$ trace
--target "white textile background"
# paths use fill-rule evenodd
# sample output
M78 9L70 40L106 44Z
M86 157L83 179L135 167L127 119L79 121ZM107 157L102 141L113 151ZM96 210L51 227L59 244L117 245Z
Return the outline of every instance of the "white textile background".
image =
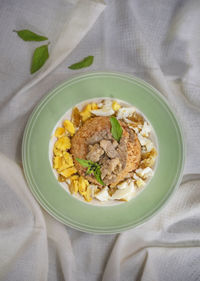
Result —
M0 281L7 281L91 281L140 281L200 281L200 150L199 146L200 130L200 0L117 0L107 1L106 7L102 0L34 0L0 0L0 7L0 134ZM166 206L151 220L138 228L116 235L91 235L74 230L59 223L42 210L31 194L24 178L21 162L21 142L25 125L33 108L48 91L73 75L88 71L89 70L109 70L133 74L152 84L166 97L181 121L184 131L187 151L183 180L178 190ZM28 28L48 36L50 41L50 58L44 68L32 77L29 72L32 51L41 44L21 41L12 30ZM90 68L76 71L69 70L67 66L89 55L94 55L94 63Z

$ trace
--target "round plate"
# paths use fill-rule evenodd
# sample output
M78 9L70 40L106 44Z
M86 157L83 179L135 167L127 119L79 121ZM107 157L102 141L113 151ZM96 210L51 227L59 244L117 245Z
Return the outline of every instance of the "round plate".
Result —
M134 227L142 223L148 219L160 209L170 196L180 181L183 168L184 158L184 148L182 134L176 118L169 106L158 91L148 84L137 78L125 74L109 73L105 72L103 73L93 73L82 75L67 81L48 94L39 104L32 113L25 130L22 147L22 156L25 175L32 192L43 208L59 221L74 228L87 232L100 233L117 233ZM132 104L143 112L152 125L157 136L158 144L158 162L155 174L150 182L139 195L128 202L112 206L95 206L82 202L69 194L61 187L54 175L50 164L48 155L49 143L54 126L67 110L84 100L90 99L96 97L108 97L120 99Z

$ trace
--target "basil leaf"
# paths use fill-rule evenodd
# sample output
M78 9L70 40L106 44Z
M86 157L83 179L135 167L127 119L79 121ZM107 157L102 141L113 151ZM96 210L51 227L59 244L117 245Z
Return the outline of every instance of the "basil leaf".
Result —
M31 70L31 74L32 74L39 70L45 63L48 58L49 58L48 45L43 45L35 49L32 59Z
M92 161L78 158L76 158L76 161L80 163L83 167L86 167L91 168L91 167L93 163Z
M92 166L91 166L89 167L88 168L86 174L88 175L92 174L94 170Z
M94 175L96 179L101 185L105 185L101 178L101 176L100 165L96 170L95 168Z
M88 67L93 63L94 56L90 56L86 57L81 61L71 65L72 66L67 67L70 69L74 70L83 68Z
M101 177L100 165L96 163L89 160L82 159L78 158L76 158L76 162L77 160L83 167L87 167L88 168L86 174L94 174L94 176L98 182L102 185L105 185L102 180Z
M43 41L48 40L48 38L44 36L39 35L29 30L25 29L23 30L14 30L14 32L16 32L20 38L24 40L25 41Z
M120 124L116 118L114 117L110 117L111 127L112 125L111 130L111 132L114 139L119 142L121 138L123 131L123 130Z

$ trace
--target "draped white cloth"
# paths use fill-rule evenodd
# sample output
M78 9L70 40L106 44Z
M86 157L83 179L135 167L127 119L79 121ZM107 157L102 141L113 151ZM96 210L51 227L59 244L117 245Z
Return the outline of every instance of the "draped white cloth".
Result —
M0 91L0 206L0 280L5 281L87 281L134 281L138 280L147 281L195 281L200 280L200 234L200 82L199 78L200 68L200 1L168 0L116 0L108 1L106 6L102 0L41 0L6 1L2 0L0 4ZM95 235L83 233L65 226L58 222L43 211L30 192L24 177L21 161L21 142L25 125L33 108L48 91L75 74L79 74L89 70L109 70L129 73L144 79L158 89L168 100L182 123L186 142L186 161L182 183L167 205L152 219L138 228L116 235ZM29 73L31 57L34 49L42 43L23 42L12 30L28 28L49 37L50 59L38 73L32 76ZM89 55L94 55L94 64L88 69L84 69L74 72L68 69L69 65Z

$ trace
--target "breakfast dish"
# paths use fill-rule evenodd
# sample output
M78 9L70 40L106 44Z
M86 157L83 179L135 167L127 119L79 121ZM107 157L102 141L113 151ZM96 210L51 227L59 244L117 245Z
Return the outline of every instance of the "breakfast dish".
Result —
M171 108L160 93L150 85L138 78L125 74L104 72L86 73L68 80L51 91L41 100L29 118L24 134L22 148L22 159L25 177L32 193L41 206L52 216L59 221L71 227L85 232L106 234L111 233L118 233L136 227L157 213L168 200L179 185L181 181L184 164L184 142L180 126ZM131 127L131 122L141 145L141 155L140 166L134 172L129 181L134 183L134 199L127 201L120 201L123 199L114 199L113 195L107 194L111 187L105 188L93 183L89 183L92 193L92 200L87 202L79 192L70 191L71 180L74 175L82 181L83 177L76 173L69 177L62 176L58 168L53 168L53 156L62 156L63 151L62 141L68 153L64 157L69 160L71 154L73 162L71 173L76 168L72 153L72 139L84 123L91 117L115 117L119 122L123 121ZM130 182L128 190L126 183L120 187L118 183L115 195L119 198L124 198L132 189L133 184ZM128 115L132 115L133 104L136 110L144 119L144 125L140 125L136 120L130 120ZM65 120L70 121L74 126L75 133L69 133L69 122L64 125ZM64 138L54 151L54 144L60 139L62 134L69 138ZM94 193L96 187L105 191L105 192ZM98 104L98 109L90 108L93 103ZM117 102L121 107L117 110L113 101ZM152 170L153 176L147 175L148 170ZM98 110L98 116L91 112L93 110ZM105 198L107 201L101 201L94 196L98 196L101 200ZM57 128L63 128L55 134ZM154 156L154 147L158 156ZM62 160L62 165L66 165L66 161ZM75 105L78 109L73 111ZM146 179L141 179L145 174ZM146 171L141 172L140 168ZM98 168L95 174L98 175ZM148 132L149 136L145 137Z
M140 191L144 188L152 177L155 169L157 156L156 139L155 134L152 127L144 115L136 108L122 101L106 98L82 103L75 107L67 114L68 118L63 117L56 126L53 132L50 149L50 160L56 176L61 185L75 197L94 204L98 201L103 203L108 202L130 201Z

